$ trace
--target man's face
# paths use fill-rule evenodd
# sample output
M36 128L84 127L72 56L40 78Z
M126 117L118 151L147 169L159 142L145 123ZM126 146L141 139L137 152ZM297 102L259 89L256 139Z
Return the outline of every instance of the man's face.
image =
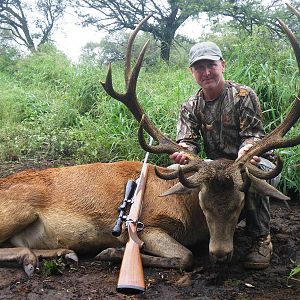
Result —
M216 61L210 60L202 60L195 62L191 67L192 74L198 84L205 90L211 89L215 89L221 85L223 85L224 81L223 73L225 69L225 65L224 61L220 60Z

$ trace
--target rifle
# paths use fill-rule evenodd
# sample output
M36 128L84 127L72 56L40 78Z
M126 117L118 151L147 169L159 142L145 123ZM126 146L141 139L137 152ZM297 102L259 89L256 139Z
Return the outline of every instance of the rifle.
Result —
M144 275L140 251L144 244L144 242L139 239L137 232L143 229L143 224L139 220L142 208L143 197L146 186L147 177L149 168L147 161L149 154L147 151L145 157L140 175L137 182L137 186L132 200L130 211L126 219L126 224L129 239L126 245L122 261L117 287L118 292L126 294L132 294L143 293L145 290ZM151 136L150 145L153 140Z

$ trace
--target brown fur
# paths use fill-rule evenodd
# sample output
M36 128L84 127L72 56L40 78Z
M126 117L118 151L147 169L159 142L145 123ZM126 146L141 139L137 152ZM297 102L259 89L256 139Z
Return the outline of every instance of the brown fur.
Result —
M132 162L125 161L113 163L100 163L34 171L25 171L0 179L0 245L7 242L16 247L27 247L31 249L71 249L79 253L93 253L109 247L123 246L126 240L126 234L122 234L119 238L113 237L111 232L118 215L117 209L123 198L125 184L130 179L138 178L141 167L141 162ZM166 245L166 241L170 238L179 243L178 247L191 245L202 239L208 235L204 217L199 205L198 193L194 192L190 195L174 195L166 197L158 197L165 191L173 185L174 181L166 181L156 177L153 166L150 167L141 220L145 224L145 228L141 235L146 244L145 250L153 254L169 257L181 257L181 252L170 244ZM190 251L183 247L183 251L187 253L182 259L191 256ZM0 252L0 260L7 260L7 256Z

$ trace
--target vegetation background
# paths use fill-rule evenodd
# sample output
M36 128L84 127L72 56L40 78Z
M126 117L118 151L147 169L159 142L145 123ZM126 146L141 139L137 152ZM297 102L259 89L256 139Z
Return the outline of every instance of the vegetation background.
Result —
M2 47L0 59L0 161L45 160L71 161L76 163L107 162L122 160L143 160L144 154L137 141L137 123L123 104L109 98L100 85L100 81L105 79L108 61L113 61L113 78L116 90L124 91L123 57L127 36L124 32L124 35L104 40L101 45L102 51L95 56L95 52L84 51L78 64L73 63L50 43L45 44L29 55L23 56L14 48ZM215 28L215 32L203 37L219 43L226 61L226 78L251 86L257 93L261 102L266 133L275 128L282 120L300 88L299 75L295 59L288 41L283 37L273 37L262 25L249 34L226 27ZM159 47L152 38L138 82L137 92L141 103L158 128L168 136L174 139L176 132L176 122L180 106L188 97L196 92L197 88L187 68L187 52L193 42L178 36L172 49L169 64L159 59ZM280 188L284 193L292 194L299 198L300 188L300 146L279 151L285 162ZM167 156L151 155L151 163L166 165L170 163ZM140 47L149 35L141 32L137 39L134 54L138 53ZM290 134L300 135L300 126L299 121Z

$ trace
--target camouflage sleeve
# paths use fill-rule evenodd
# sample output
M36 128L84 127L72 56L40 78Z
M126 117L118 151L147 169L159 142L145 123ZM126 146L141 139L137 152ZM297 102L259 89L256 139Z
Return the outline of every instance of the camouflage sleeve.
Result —
M247 144L254 142L263 138L265 134L263 127L262 118L262 113L258 98L254 91L248 88L247 95L240 103L240 135L242 142L240 148ZM268 151L261 156L275 163L276 157L273 151Z
M264 132L262 120L262 114L261 109L258 98L254 91L248 88L249 89L241 89L238 93L245 93L244 97L241 97L240 102L240 108L239 106L240 113L239 117L240 121L240 129L239 133L242 143L240 146L240 148L246 144L260 139L264 137Z
M197 118L196 114L197 106L196 102L190 99L182 105L180 110L179 117L177 124L177 135L176 139L177 143L182 142L186 143L189 147L188 149L193 152L197 154L199 151L199 144L198 144L200 137L201 119Z

